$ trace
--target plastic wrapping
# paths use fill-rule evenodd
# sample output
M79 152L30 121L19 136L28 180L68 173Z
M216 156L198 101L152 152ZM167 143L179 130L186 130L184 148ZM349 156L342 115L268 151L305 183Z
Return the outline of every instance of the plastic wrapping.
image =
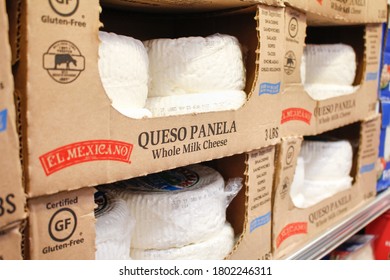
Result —
M96 260L125 260L130 258L130 249L131 235L135 225L135 221L129 210L125 201L117 198L113 198L101 192L95 193L95 200L99 207L95 210L96 222L96 242L95 240L96 248Z
M144 108L148 94L148 86L149 74L148 76L149 63L146 50L142 42L131 37L100 31L99 36L101 43L99 49L99 59L98 64L101 81L105 91L112 103L112 107L125 116L138 119L151 116L151 112Z
M212 112L230 110L236 110L245 104L246 100L246 93L243 91L220 91L214 92L210 91L206 92L172 96L154 97L148 97L146 104L146 108L151 112L154 118L155 117L189 114L193 113Z
M301 62L301 79L306 92L315 100L322 100L354 93L360 86L353 86L357 68L355 51L351 46L344 44L322 44L318 45L314 44L307 44L305 47Z
M347 140L331 141L314 141L304 140L302 144L300 155L298 156L296 168L293 180L290 189L290 196L296 208L308 208L334 195L351 187L353 179L350 175L353 161L353 151L351 143Z
M245 86L246 75L241 47L239 41L233 36L222 34L216 34L206 37L185 37L174 39L155 39L144 42L148 52L149 58L150 72L149 97L157 97L225 90L244 90Z
M221 231L212 236L208 239L202 242L191 244L178 248L173 248L162 250L154 250L132 249L131 254L131 258L138 260L223 260L231 251L235 243L234 235L234 231L232 227L229 223L225 223L225 224Z
M145 249L165 249L185 246L189 244L205 241L222 229L226 221L226 208L234 195L237 194L242 185L239 184L239 180L232 180L225 186L224 180L220 174L212 168L199 164L195 164L186 167L182 167L125 181L115 183L108 188L112 194L125 200L130 210L134 215L136 223L131 244L132 248Z

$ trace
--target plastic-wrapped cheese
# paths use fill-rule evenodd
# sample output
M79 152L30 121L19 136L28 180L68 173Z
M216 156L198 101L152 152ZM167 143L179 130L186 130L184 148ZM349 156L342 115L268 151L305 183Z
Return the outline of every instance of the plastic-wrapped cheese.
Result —
M345 140L333 141L315 141L305 140L302 144L300 155L304 159L305 171L305 180L321 180L325 181L330 180L335 180L349 177L352 166L353 158L353 151L352 146L349 141Z
M100 31L99 36L101 43L99 49L99 59L98 63L100 76L104 90L111 101L113 107L123 115L133 118L151 117L151 113L144 108L148 94L148 82L149 78L148 74L149 64L147 52L142 42L131 37Z
M352 186L352 177L345 177L340 179L335 180L321 181L304 180L303 185L300 185L300 188L295 190L295 194L291 194L294 205L299 208L307 208L312 206L342 191L346 190Z
M344 44L323 44L319 45L315 44L307 44L305 47L302 62L302 79L304 84L317 84L344 85L349 86L353 84L356 73L356 54L351 46Z
M120 199L113 199L99 192L95 196L95 200L99 206L95 212L96 220L96 242L95 240L96 248L96 260L123 260L130 259L130 253L131 233L134 227L135 221L130 212L125 201Z
M304 87L305 91L315 100L323 100L335 97L342 96L354 93L358 88L360 86L342 85L318 84L305 84Z
M246 93L243 91L221 91L217 92L212 92L198 93L183 95L172 96L154 97L148 97L146 104L146 108L150 111L154 117L189 114L194 113L211 112L227 110L236 110L245 104L246 98Z
M221 34L216 34L206 37L185 37L174 39L155 39L144 42L149 56L150 76L149 97L157 97L225 90L236 90L240 91L244 89L246 76L241 47L239 41L233 36Z
M191 244L178 248L173 248L162 250L154 250L132 249L131 254L132 259L141 260L222 260L230 253L235 243L234 235L234 231L231 225L227 221L222 229L205 241Z
M295 205L301 204L300 203L301 198L302 200L302 196L301 194L304 187L304 160L302 157L298 157L294 175L293 180L290 187L290 196Z
M290 196L295 206L299 208L306 208L315 205L323 200L332 196L351 187L353 178L349 175L352 167L353 154L352 147L349 141L345 140L335 141L312 141L306 140L303 141L300 154L297 160L297 165L293 181L290 188Z
M132 238L131 247L141 249L164 249L184 246L206 240L223 228L226 218L227 197L231 194L225 190L225 184L222 176L212 168L198 164L170 170L116 183L107 188L114 194L126 200L131 212L137 220Z

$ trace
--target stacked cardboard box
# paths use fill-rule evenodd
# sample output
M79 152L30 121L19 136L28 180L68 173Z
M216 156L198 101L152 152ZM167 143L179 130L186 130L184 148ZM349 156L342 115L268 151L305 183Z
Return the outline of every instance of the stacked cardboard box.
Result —
M235 1L233 7L241 3L243 8L213 13L205 12L189 16L145 14L140 15L124 9L110 9L104 6L101 16L99 1L81 2L66 14L67 9L72 6L51 5L45 1L40 5L32 5L32 1L25 0L10 6L13 22L20 22L20 28L14 28L14 47L16 86L21 102L24 174L26 191L29 197L28 258L35 259L72 258L93 259L95 246L93 187L99 185L187 165L222 158L217 164L221 173L227 168L240 170L239 175L246 179L245 188L230 208L228 216L240 237L235 249L227 258L270 258L271 244L271 227L270 216L275 144L279 143L280 95L283 90L283 70L285 9L279 6L257 5ZM112 108L101 83L90 83L100 79L98 69L98 31L102 20L104 30L128 35L140 39L197 35L204 36L218 32L236 36L246 48L246 82L247 103L239 110L186 115L182 116L135 120L123 116ZM59 44L63 47L60 52L68 50L78 65L70 64L69 69L54 69L47 58L56 55L56 48ZM145 142L154 134L169 135L158 143ZM224 1L213 1L211 7L226 7ZM232 164L231 155L238 155L238 161ZM262 38L268 38L271 44L261 44ZM121 27L125 20L132 29ZM262 151L249 152L262 147L269 147ZM183 137L173 137L183 131ZM190 150L193 145L201 149ZM161 150L161 158L155 155ZM224 145L212 145L217 142Z
M344 139L355 143L359 143L358 147L354 152L351 176L354 180L351 188L325 199L314 205L306 208L297 207L293 202L290 195L291 187L303 138L298 136L284 137L280 146L273 199L273 226L272 243L274 258L284 258L311 240L319 236L351 213L374 199L376 194L376 179L377 173L375 168L378 155L380 124L380 115L370 119L324 133L338 139Z
M8 23L5 0L0 0L0 61L1 61L0 74L0 176L0 259L21 259L21 235L18 228L26 217L25 204L26 200L22 183L22 173L19 155L20 148L16 122L16 114L14 102L14 86L11 68L11 52L8 35Z
M361 133L362 153L374 148L365 143L376 143L377 119L374 115L376 99L375 92L377 87L380 32L379 28L381 19L370 16L373 10L383 11L383 6L378 2L372 6L365 5L358 19L341 19L321 13L322 22L343 23L350 26L335 26L340 37L349 38L358 54L359 70L355 83L361 86L353 95L322 101L312 100L303 89L298 71L308 29L316 33L318 21L311 21L311 12L306 13L303 7L277 0L229 1L197 1L172 4L172 1L77 1L67 2L43 1L38 5L31 0L8 1L12 25L11 31L16 87L20 102L25 190L28 195L29 223L27 230L27 259L95 259L95 246L94 187L100 185L196 163L211 161L226 179L234 175L244 178L245 187L228 208L228 218L240 239L227 259L268 259L272 257L272 248L277 257L283 255L284 246L289 249L287 240L275 249L271 228L283 227L292 222L283 219L277 220L275 214L293 218L299 212L287 212L285 201L277 197L283 176L292 176L295 166L295 155L290 155L289 168L283 168L286 143L295 145L298 152L302 136L314 135L356 122L361 122L354 135ZM112 107L100 81L98 67L99 29L135 37L141 40L164 37L203 36L219 33L234 35L247 50L246 63L246 104L237 110L135 120L122 115ZM355 182L347 211L360 205L360 198L371 199L375 194L369 190L373 171L367 167L374 155L370 153L368 158L355 160L364 171L355 173ZM69 63L69 67L54 65L57 54L66 54L78 63ZM327 27L323 34L334 32L333 27ZM313 237L311 228L304 241ZM160 141L148 141L157 134ZM275 168L278 172L273 191ZM291 68L291 52L294 56ZM324 116L330 110L330 116Z

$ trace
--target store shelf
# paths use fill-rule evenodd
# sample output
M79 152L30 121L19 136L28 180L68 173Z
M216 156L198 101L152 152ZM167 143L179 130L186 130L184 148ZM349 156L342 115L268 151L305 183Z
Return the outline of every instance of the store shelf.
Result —
M300 249L284 258L288 260L307 260L320 259L326 255L353 235L359 231L376 218L386 211L390 209L390 188L377 196L375 200L347 217L339 224L330 229L324 234L304 246Z

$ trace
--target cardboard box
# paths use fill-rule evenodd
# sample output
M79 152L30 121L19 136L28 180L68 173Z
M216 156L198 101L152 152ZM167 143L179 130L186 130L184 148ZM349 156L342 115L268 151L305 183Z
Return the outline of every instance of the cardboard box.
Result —
M285 90L282 97L281 136L304 135L314 135L359 121L376 114L377 97L382 34L382 24L350 25L320 26L308 26L303 13L291 8L286 8L286 15L286 28L292 29L286 31L286 46L285 65L288 65L288 59L292 57L293 61L293 67L285 67ZM301 79L300 71L303 49L305 44L334 44L342 43L352 46L355 52L357 61L357 70L353 86L360 86L351 94L320 100L315 100L304 90Z
M227 209L227 219L232 225L238 240L233 250L226 258L231 259L271 259L271 197L275 166L275 146L270 146L260 150L215 160L206 163L220 172L225 179L236 177L242 177L244 185ZM95 247L94 188L85 188L80 190L60 193L53 195L30 199L28 203L30 213L28 227L28 251L27 255L29 259L95 259Z
M95 206L94 199L95 188L84 188L74 191L64 192L49 196L40 197L28 200L28 206L30 214L28 220L26 247L26 258L36 260L46 260L50 259L55 260L71 260L75 259L84 260L95 259L95 223L94 210Z
M354 163L352 168L351 175L354 179L352 187L320 202L308 208L298 208L294 205L290 196L290 187L293 180L297 158L299 154L302 141L302 137L286 137L282 139L277 158L278 164L276 175L273 200L273 223L272 244L274 257L277 259L285 257L303 246L310 241L324 233L331 227L341 221L345 217L368 202L374 199L376 194L376 171L375 167L378 153L380 120L380 115L376 117L341 128L331 131L327 134L340 139L347 139L359 142L358 151L354 150Z
M23 253L22 255L23 247L23 240L21 230L21 225L19 225L8 230L0 232L0 260L22 260L23 258Z
M0 165L0 230L19 222L26 217L25 208L25 196L22 184L22 174L19 151L20 151L18 134L17 133L16 116L14 100L14 86L11 67L11 54L8 36L8 23L5 2L4 0L0 0L0 62L1 60L0 74Z
M113 109L99 81L98 66L98 30L101 25L99 21L99 1L79 2L71 16L63 17L45 1L38 5L30 0L23 0L21 7L21 58L16 68L16 84L21 100L26 190L29 196L33 197L121 180L190 164L241 153L279 142L280 94L283 90L282 78L284 47L284 8L261 5L227 12L187 16L146 14L138 15L122 9L103 9L101 17L105 30L144 39L172 36L200 35L204 36L218 32L234 35L248 48L246 91L248 95L248 102L238 110L149 119L135 120L125 117ZM66 70L54 70L44 63L44 57L54 55L57 47L62 47L80 60L77 67ZM152 145L150 140L152 135L162 137Z
M387 0L377 0L373 1L365 0L360 1L338 0L285 0L284 2L288 5L302 10L306 12L308 17L308 21L313 24L344 24L367 23L376 23L385 21L387 16Z
M216 169L223 175L225 179L233 177L244 177L245 186L229 206L227 210L227 220L233 225L236 234L240 235L233 250L227 259L236 260L245 260L271 259L271 215L272 187L274 179L276 146L270 146L268 147L243 154L216 160Z

